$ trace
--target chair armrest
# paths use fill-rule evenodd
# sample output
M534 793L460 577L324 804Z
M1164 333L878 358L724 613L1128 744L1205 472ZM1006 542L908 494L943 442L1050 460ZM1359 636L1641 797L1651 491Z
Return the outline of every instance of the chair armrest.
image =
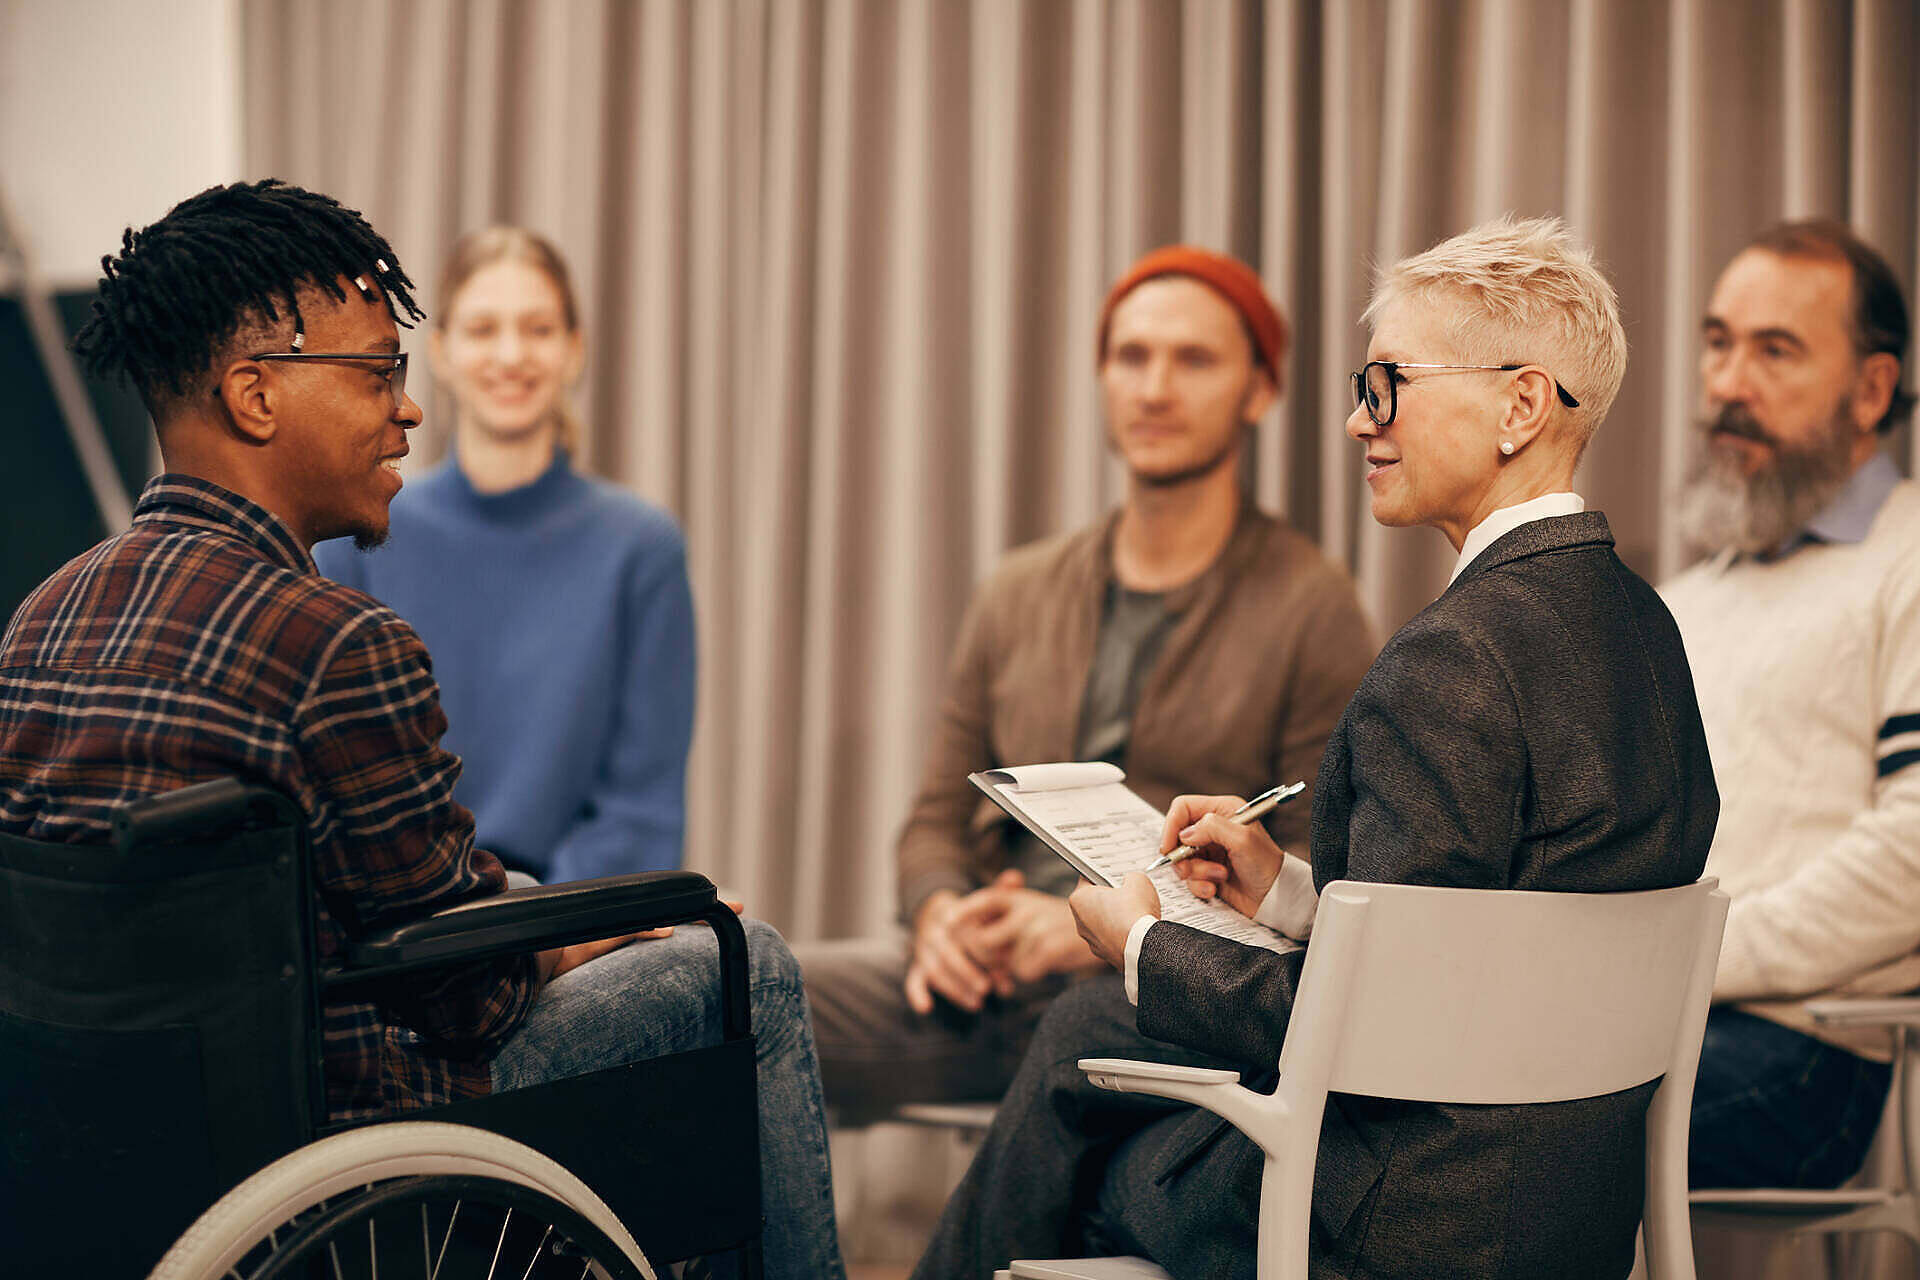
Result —
M436 965L472 962L504 955L534 951L651 928L731 914L707 877L688 871L654 871L513 890L451 907L424 917L362 935L350 945L342 966L325 975L329 986L351 984Z
M1239 1072L1123 1059L1095 1058L1079 1060L1078 1064L1096 1087L1121 1092L1135 1092L1181 1100L1206 1109L1229 1121L1257 1145L1272 1154L1288 1112L1287 1104L1277 1096L1261 1095L1239 1084Z
M1241 1076L1236 1071L1112 1058L1089 1058L1079 1060L1078 1065L1097 1086L1115 1091L1156 1092L1151 1086L1155 1083L1182 1083L1194 1085L1236 1084Z
M1810 1001L1805 1007L1815 1022L1830 1026L1878 1026L1920 1028L1920 997L1912 996L1862 998L1838 998Z

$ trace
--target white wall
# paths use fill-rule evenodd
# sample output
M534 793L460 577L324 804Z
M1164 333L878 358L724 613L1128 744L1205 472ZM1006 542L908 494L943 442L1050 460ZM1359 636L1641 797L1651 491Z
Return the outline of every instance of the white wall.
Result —
M123 227L147 225L184 196L240 176L238 0L0 0L0 195L41 279L56 289L90 287L98 277L99 259L116 248Z

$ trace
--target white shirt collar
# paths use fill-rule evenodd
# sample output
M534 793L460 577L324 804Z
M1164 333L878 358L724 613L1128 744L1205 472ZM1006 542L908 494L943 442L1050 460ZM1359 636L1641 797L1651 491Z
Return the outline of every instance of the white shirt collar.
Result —
M1526 523L1539 519L1580 513L1586 509L1584 498L1568 490L1539 496L1533 499L1493 511L1471 530L1464 541L1458 558L1449 580L1449 586L1481 552L1506 533Z

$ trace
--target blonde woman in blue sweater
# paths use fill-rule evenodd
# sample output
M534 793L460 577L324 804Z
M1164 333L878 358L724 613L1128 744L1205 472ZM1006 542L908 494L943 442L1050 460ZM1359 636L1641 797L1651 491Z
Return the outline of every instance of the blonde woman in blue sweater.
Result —
M315 549L322 571L387 603L416 628L432 653L449 726L444 742L466 762L455 796L475 813L478 841L514 868L549 883L681 864L685 769L694 709L695 653L693 614L682 535L669 514L608 483L576 473L569 459L577 434L566 393L583 366L585 343L566 266L550 242L521 228L497 227L471 233L458 241L442 274L429 350L435 375L456 401L454 450L446 462L406 486L394 502L388 543L363 553L337 541Z

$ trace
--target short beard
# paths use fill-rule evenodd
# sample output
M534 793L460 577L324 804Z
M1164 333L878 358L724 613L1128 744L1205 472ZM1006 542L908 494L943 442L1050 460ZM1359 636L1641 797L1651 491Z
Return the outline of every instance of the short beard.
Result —
M1224 447L1211 456L1179 470L1152 474L1134 472L1132 476L1135 483L1147 489L1171 489L1210 476L1235 459L1242 448L1245 435L1250 431L1250 424L1243 424L1241 430L1232 435Z
M1250 438L1257 426L1256 422L1246 416L1246 410L1256 391L1257 368L1243 390L1235 411L1238 430L1231 433L1223 447L1214 454L1187 467L1161 474L1144 474L1129 471L1132 482L1146 489L1172 489L1209 476L1236 459L1243 450L1251 447ZM1109 430L1109 448L1119 453L1119 442Z
M377 549L387 541L389 534L388 527L378 530L366 529L356 530L353 535L353 544L357 551L367 552Z
M1789 445L1772 435L1741 406L1728 404L1715 418L1701 421L1690 439L1687 467L1678 499L1678 519L1681 538L1696 555L1711 555L1728 548L1757 555L1779 548L1831 502L1851 477L1854 436L1850 395L1839 403L1825 433L1808 446ZM1713 445L1715 432L1772 444L1776 453L1773 462L1750 477L1742 474L1735 459Z

